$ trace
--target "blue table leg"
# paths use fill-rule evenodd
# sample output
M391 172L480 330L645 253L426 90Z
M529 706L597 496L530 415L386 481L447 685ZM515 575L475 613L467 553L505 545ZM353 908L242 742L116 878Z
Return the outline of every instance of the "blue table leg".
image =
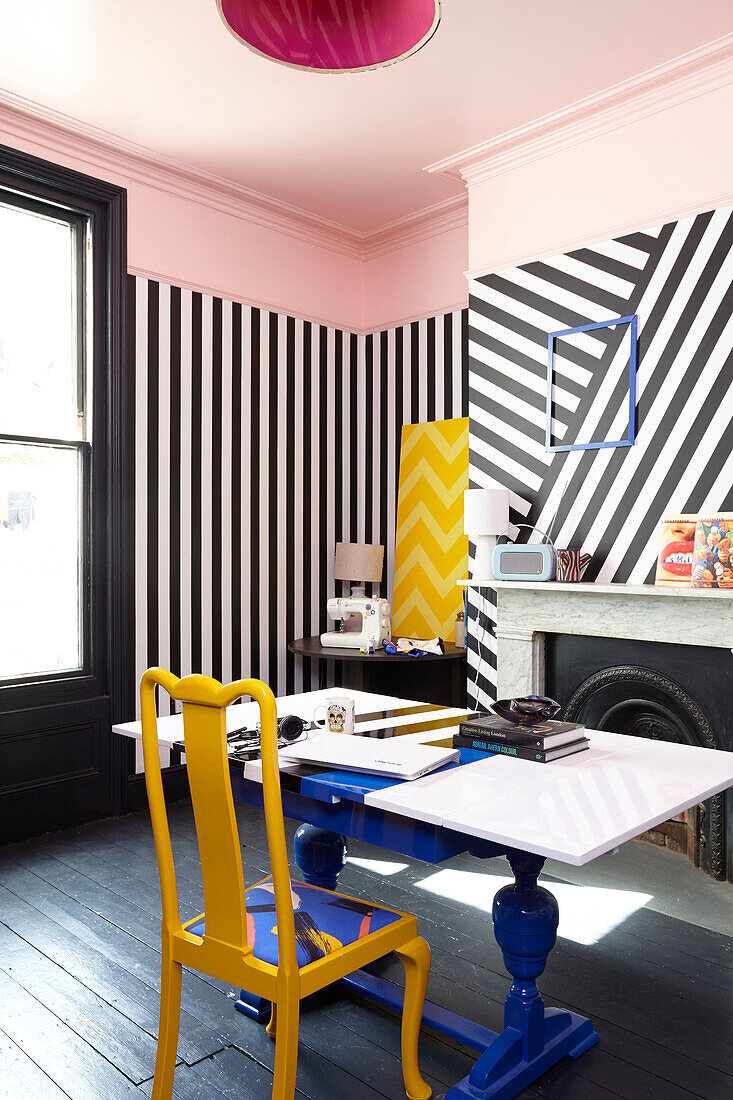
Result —
M240 1012L248 1016L259 1023L268 1023L270 1019L272 1006L270 1001L255 995L245 990L240 990L240 996L235 1002L235 1008Z
M336 889L338 875L345 865L347 844L345 836L308 824L302 824L296 831L294 839L295 859L306 883L332 890ZM268 1000L254 995L245 990L241 990L239 999L234 1003L237 1010L261 1023L269 1022L271 1013L271 1004Z
M566 1055L576 1058L599 1040L590 1020L571 1012L545 1008L535 982L544 970L549 953L555 943L558 920L558 906L553 894L536 883L545 859L526 853L510 851L507 855L516 881L499 891L494 899L493 916L496 938L502 950L505 966L514 979L505 1002L504 1030L490 1044L476 1062L470 1074L447 1092L444 1100L510 1100Z
M335 890L337 886L338 875L345 865L347 852L347 838L324 828L308 824L301 824L295 832L294 841L295 862L301 872L304 882L310 885Z

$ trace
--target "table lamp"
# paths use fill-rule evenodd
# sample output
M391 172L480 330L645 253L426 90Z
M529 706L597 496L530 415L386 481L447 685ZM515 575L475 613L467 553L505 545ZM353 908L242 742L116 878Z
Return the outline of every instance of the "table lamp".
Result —
M464 491L464 532L476 546L473 577L479 580L490 580L494 578L492 563L493 550L498 536L504 533L509 526L509 491L504 489L489 489L477 488Z
M351 588L351 596L362 597L366 595L366 583L371 582L376 584L381 581L383 569L384 549L383 545L344 543L338 542L336 546L334 576L335 580L344 580L357 583Z

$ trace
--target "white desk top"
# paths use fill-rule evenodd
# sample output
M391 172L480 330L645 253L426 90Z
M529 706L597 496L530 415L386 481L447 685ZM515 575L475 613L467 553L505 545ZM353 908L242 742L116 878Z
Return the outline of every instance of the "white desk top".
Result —
M396 814L450 828L467 835L496 842L575 865L586 863L669 818L733 784L733 753L590 730L591 748L586 752L545 764L496 756L367 794L364 803ZM348 694L355 699L357 715L391 707L409 706L411 702L364 692L331 689L278 699L278 714L294 713L310 721L315 706L332 694ZM182 720L178 715L158 719L159 742L164 746L183 739ZM232 729L257 719L257 706L250 703L227 708L227 729ZM113 726L114 732L138 738L142 735L139 722ZM452 732L447 730L408 734L417 741L433 741ZM445 717L458 713L446 708Z
M733 784L733 754L598 731L588 731L592 747L586 752L545 764L496 756L438 775L426 776L414 782L367 795L366 803L392 812L440 824L447 828L579 866L613 849L659 823Z
M424 708L427 704L390 696L343 688L332 688L276 698L278 716L298 715L308 722L312 721L315 708L331 697L350 697L354 699L356 716L389 709L402 709L413 706ZM258 705L252 701L231 706L226 709L226 727L228 732L247 725L253 728L259 717ZM170 747L174 744L183 741L183 715L158 716L158 740L161 747ZM114 733L138 740L142 740L142 730L140 721L116 724L112 728ZM466 708L446 708L441 708L440 717L445 717L465 715ZM416 721L416 717L402 716L388 721L391 727ZM361 730L385 728L385 721L374 721L360 725ZM430 714L421 716L424 720L430 718Z

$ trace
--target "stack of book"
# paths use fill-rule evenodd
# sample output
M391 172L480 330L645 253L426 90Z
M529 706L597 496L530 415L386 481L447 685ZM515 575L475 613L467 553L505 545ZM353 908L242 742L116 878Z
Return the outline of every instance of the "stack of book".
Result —
M489 754L498 754L545 763L586 750L589 746L589 740L583 733L585 726L573 723L549 720L531 727L513 723L497 716L488 716L463 722L459 726L459 733L453 735L453 747L458 748L468 748Z

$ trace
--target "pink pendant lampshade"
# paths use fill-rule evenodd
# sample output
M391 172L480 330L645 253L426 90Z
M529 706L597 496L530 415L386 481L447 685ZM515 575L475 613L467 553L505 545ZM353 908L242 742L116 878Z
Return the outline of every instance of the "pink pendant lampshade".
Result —
M279 63L297 68L328 73L357 71L381 67L401 60L415 52L431 38L440 21L440 0L216 0L225 23L235 36L252 50Z

